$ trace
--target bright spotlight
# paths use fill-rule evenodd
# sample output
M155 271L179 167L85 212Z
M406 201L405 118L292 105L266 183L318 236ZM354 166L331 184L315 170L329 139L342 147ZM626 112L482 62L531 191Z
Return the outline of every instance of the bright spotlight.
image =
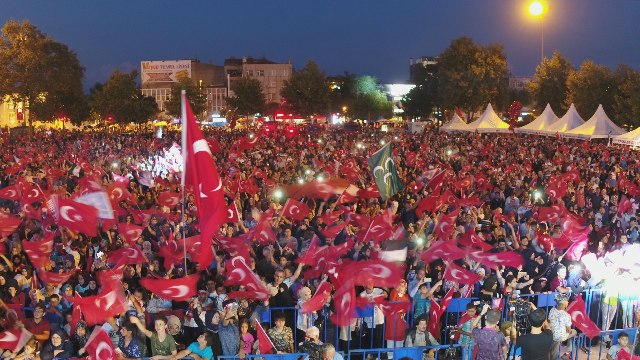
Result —
M305 172L306 175L310 175L312 174L312 170L310 169L306 169Z
M382 145L386 145L384 144L386 143L384 139L382 139L381 141L380 139L380 144Z
M298 183L300 184L304 184L304 179L300 178L298 178Z
M320 182L324 181L324 177L321 175L320 174L317 178L318 181Z
M117 168L119 165L117 161L116 161L112 163L112 167L115 168Z
M249 138L252 139L253 139L255 135L252 133L250 135L249 133Z
M273 197L278 200L282 199L284 196L284 192L280 189L276 189L273 194Z
M544 10L544 4L540 1L535 0L537 1L534 1L530 4L528 9L530 14L533 16L539 16L543 14Z
M446 152L447 156L448 156L452 155L453 151L450 149L449 148Z

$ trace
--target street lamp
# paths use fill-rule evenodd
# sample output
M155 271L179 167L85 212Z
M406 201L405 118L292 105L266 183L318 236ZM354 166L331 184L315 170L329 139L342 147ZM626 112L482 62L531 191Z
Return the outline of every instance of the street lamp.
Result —
M544 15L546 11L547 7L545 3L539 0L533 0L529 5L528 10L530 15L537 18L540 18L541 28L541 64L544 59Z

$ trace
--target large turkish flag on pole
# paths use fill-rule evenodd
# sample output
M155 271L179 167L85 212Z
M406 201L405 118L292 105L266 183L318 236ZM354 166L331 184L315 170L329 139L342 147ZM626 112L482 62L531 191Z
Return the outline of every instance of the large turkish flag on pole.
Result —
M226 222L227 214L227 206L225 201L221 178L217 170L208 144L198 126L195 117L187 100L185 93L182 94L182 135L183 167L182 186L188 185L192 187L196 200L200 227L202 234L201 250L194 260L207 268L213 260L213 253L211 249L211 237L218 229L220 225Z

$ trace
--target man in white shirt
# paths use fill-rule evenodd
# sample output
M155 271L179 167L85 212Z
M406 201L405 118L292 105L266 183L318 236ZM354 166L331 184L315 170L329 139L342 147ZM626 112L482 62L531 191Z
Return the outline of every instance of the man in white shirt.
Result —
M362 322L366 323L371 331L371 335L373 339L373 348L381 348L383 344L384 314L378 305L374 303L374 299L381 296L386 299L388 295L384 290L374 287L372 282L370 280L365 287L365 290L360 293L360 297L367 298L369 302L373 304L373 317L364 317Z

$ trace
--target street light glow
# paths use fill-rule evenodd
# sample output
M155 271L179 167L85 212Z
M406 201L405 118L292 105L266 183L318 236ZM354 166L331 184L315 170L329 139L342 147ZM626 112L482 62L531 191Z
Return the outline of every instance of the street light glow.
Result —
M531 3L530 4L528 9L530 14L533 16L541 16L544 12L544 4L540 1L536 0Z

